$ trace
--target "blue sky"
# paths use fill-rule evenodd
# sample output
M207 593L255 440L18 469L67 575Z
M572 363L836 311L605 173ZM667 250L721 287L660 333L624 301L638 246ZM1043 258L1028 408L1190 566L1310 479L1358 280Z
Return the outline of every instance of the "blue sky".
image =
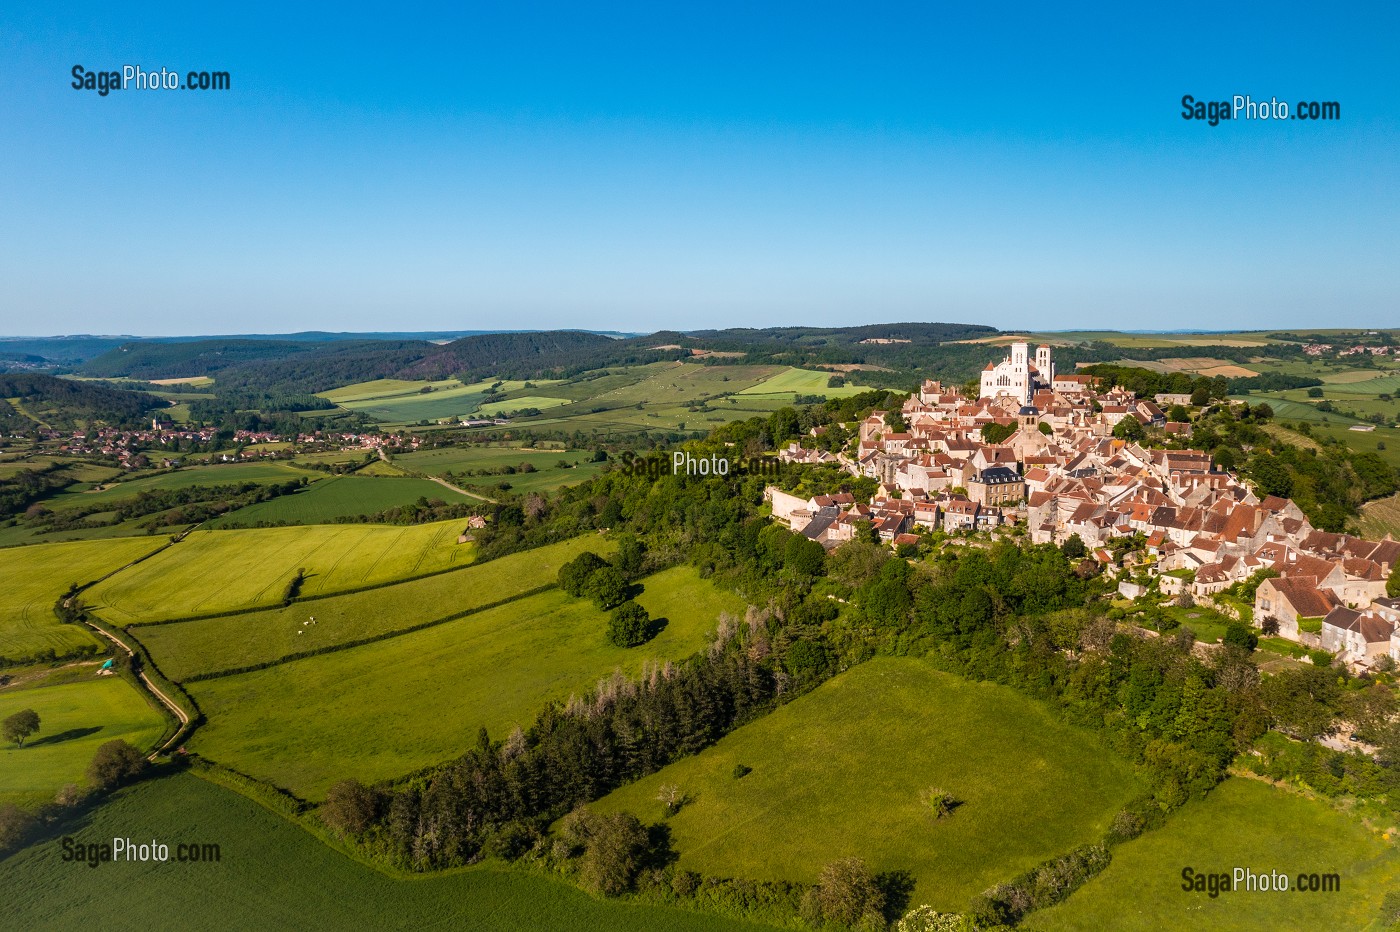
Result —
M1400 324L1400 12L1393 4L1332 10L1311 6L1122 8L1078 6L805 4L512 4L384 9L344 7L327 16L270 4L223 13L206 4L61 4L0 12L0 333L195 333L580 327L631 330L952 319L1013 328L1211 329ZM229 92L125 91L103 96L70 88L72 65L230 71ZM1204 99L1339 100L1343 120L1205 124L1180 118L1186 93Z

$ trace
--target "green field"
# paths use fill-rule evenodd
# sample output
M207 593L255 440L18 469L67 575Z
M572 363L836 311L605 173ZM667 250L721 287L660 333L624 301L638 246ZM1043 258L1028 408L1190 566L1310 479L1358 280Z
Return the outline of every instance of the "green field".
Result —
M96 664L80 668L85 679L60 685L0 689L0 719L24 709L33 709L40 717L41 729L21 747L0 744L0 803L34 804L49 801L67 783L84 784L86 768L101 743L121 737L144 751L150 749L165 730L166 720L128 682L115 675L96 677Z
M281 601L286 585L300 567L309 573L301 595L318 595L420 575L470 563L473 548L455 543L465 522L450 521L411 526L341 525L241 530L197 531L154 558L113 577L84 594L87 601L106 619L122 625L269 606Z
M193 932L231 928L319 930L370 929L462 929L480 932L532 932L544 929L567 929L579 932L735 932L762 927L689 912L594 899L571 885L542 876L483 867L426 877L388 877L325 846L307 832L240 795L185 773L128 788L69 832L80 843L109 843L113 837L154 838L172 847L182 842L220 845L217 864L111 862L93 869L60 860L64 851L56 841L44 841L0 862L0 887L5 890L6 927L39 930L101 929L140 932L175 927Z
M460 485L487 495L504 481L517 493L551 491L562 486L579 483L601 472L605 464L590 462L591 450L526 449L513 445L465 445L421 450L394 456L395 465L413 472L439 476L449 472L460 474L472 471L491 470L528 464L536 471L474 476L459 475L455 481ZM568 464L568 468L560 467L561 462Z
M740 395L784 395L789 394L820 395L828 397L844 397L870 390L864 387L849 384L836 388L828 388L828 382L834 373L827 372L789 368L751 387L739 392Z
M186 467L111 484L94 491L65 492L46 501L45 505L53 510L111 503L134 497L143 491L253 482L267 484L278 483L301 478L316 478L319 474L301 469L284 462L271 461L267 462L235 463Z
M52 648L58 656L96 642L86 626L61 624L52 611L56 601L74 584L88 584L134 560L152 553L166 542L164 538L140 538L104 541L46 544L0 549L0 618L0 658L19 658L32 656L37 652Z
M479 405L488 398L486 390L498 382L491 380L465 385L454 379L432 382L424 381L378 380L356 384L320 394L342 407L361 412L377 421L396 424L461 417L475 413ZM522 391L526 383L518 381L504 381L499 383L496 395ZM551 381L543 380L531 383L535 387L551 385ZM538 403L528 406L545 407Z
M1008 688L966 681L911 659L884 658L860 664L807 695L720 740L715 746L609 795L597 807L604 810L629 810L648 822L663 818L658 787L671 783L692 800L668 820L680 866L719 876L814 881L823 865L840 857L861 856L877 871L910 870L917 883L911 902L961 912L972 896L1051 857L1102 837L1116 811L1141 789L1129 766L1106 751L1093 736L1058 722L1041 705ZM935 785L963 802L944 820L934 820L920 800L921 793ZM753 769L740 780L731 776L738 763Z
M1360 529L1363 536L1369 539L1382 539L1387 533L1400 538L1400 492L1387 498L1371 502L1363 506Z
M162 673L180 683L192 675L243 668L279 659L295 653L353 642L498 603L553 582L561 565L587 549L607 557L613 545L597 537L583 536L564 542L508 556L451 572L365 591L249 613L142 627L134 633L147 648Z
M1061 905L1030 916L1022 927L1037 930L1113 929L1118 930L1194 929L1231 930L1320 929L1379 929L1379 903L1387 890L1400 889L1400 851L1350 818L1321 804L1250 779L1234 778L1217 787L1204 801L1191 803L1160 828L1115 849L1112 864ZM1207 894L1183 891L1181 872L1187 865L1199 872L1228 872L1238 866L1263 874L1275 869L1295 877L1300 871L1341 874L1341 892L1227 892L1211 900Z
M528 727L546 702L580 693L617 668L636 674L646 660L685 658L706 645L721 609L740 611L738 599L721 594L686 566L645 579L641 603L670 623L644 647L623 650L605 642L606 616L587 600L573 598L556 589L434 627L376 643L282 664L260 671L190 684L187 688L209 720L193 737L190 747L209 758L309 798L319 798L334 781L353 776L369 782L394 777L456 756L473 743L481 726L502 739L516 723Z
M319 480L303 491L252 505L227 514L208 526L216 528L236 524L248 525L260 522L282 522L298 524L324 523L342 517L376 514L398 506L411 504L422 498L453 503L473 501L468 497L429 480L412 478L380 478L368 476L348 475Z
M569 403L569 399L536 395L521 395L512 397L507 400L486 403L481 405L475 413L482 416L492 417L504 414L509 414L523 409L532 408L544 410Z

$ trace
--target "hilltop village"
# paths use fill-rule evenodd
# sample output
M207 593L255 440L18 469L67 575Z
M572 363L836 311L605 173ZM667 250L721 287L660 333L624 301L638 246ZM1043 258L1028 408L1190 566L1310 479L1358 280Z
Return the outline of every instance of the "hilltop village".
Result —
M1186 441L1192 432L1189 421L1169 421L1162 408L1190 402L1170 394L1143 400L1118 388L1100 393L1089 375L1056 375L1050 347L1015 343L1004 361L983 370L977 400L937 381L926 381L898 412L874 411L859 425L858 443L838 453L793 444L779 454L785 462L834 465L880 484L870 502L857 502L849 493L802 498L769 487L774 518L829 549L853 538L863 521L892 546L919 543L916 529L953 533L1013 527L1036 543L1082 542L1089 557L1119 577L1121 594L1132 599L1150 590L1200 602L1306 647L1326 649L1357 670L1368 669L1383 657L1400 662L1400 600L1386 597L1386 582L1400 558L1400 542L1367 540L1317 529L1290 499L1259 495L1233 473L1216 467L1208 453L1189 449L1148 449L1132 439L1143 431L1118 428L1128 418ZM1218 598L1225 590L1252 581L1254 605L1242 608ZM1128 548L1109 546L1126 538L1134 543Z

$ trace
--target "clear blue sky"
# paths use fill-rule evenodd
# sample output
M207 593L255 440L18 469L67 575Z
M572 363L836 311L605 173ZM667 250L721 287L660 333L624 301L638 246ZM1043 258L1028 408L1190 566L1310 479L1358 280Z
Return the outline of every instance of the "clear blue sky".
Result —
M1395 5L1261 5L1223 13L1216 5L926 4L497 4L417 12L413 5L312 14L286 2L229 11L191 3L9 4L0 16L0 333L169 333L578 327L627 330L922 320L976 321L1007 328L1251 328L1400 324L1400 12ZM70 87L72 65L231 71L230 92L80 92ZM1340 101L1341 122L1200 123L1181 119L1180 97Z

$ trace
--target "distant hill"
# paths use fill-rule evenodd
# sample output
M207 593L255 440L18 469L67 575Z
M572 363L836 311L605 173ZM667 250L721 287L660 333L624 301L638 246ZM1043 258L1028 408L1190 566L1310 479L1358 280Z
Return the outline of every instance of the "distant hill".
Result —
M116 426L136 425L145 420L151 410L167 407L166 401L148 393L124 390L40 374L20 373L16 374L0 374L0 430L28 430L37 425L60 430L82 429L99 423Z
M144 379L179 378L213 375L225 369L258 361L278 359L312 351L318 344L283 340L216 339L185 342L160 342L146 341L126 343L82 364L78 371L85 376L101 378L129 378Z

